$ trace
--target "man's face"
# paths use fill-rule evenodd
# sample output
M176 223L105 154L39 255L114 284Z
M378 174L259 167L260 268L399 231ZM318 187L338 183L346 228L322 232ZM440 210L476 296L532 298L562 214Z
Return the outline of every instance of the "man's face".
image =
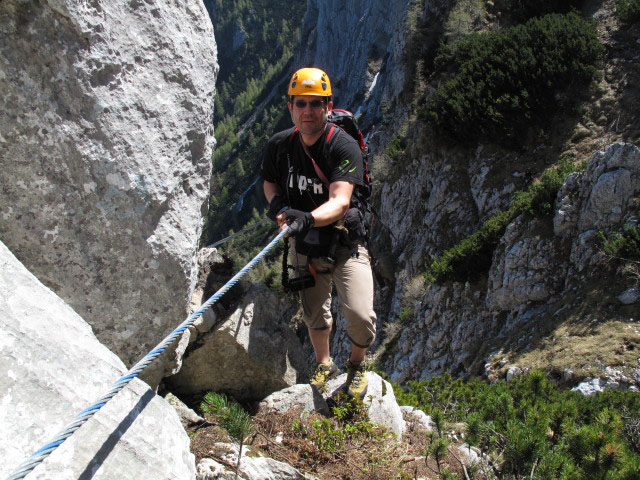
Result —
M326 103L326 97L311 95L298 95L293 97L293 103L288 103L288 107L290 111L292 119L295 125L303 135L312 136L322 133L327 121L328 115L332 107L332 102Z

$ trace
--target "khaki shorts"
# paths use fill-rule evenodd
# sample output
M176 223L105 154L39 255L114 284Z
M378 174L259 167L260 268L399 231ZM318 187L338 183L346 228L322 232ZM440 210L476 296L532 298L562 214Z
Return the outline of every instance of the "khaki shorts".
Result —
M332 281L335 285L343 313L347 321L347 337L358 347L365 348L371 345L375 337L376 314L373 309L373 278L369 254L364 246L358 246L358 258L350 257L348 248L341 247L337 249L336 254L337 261L334 265L318 258L313 258L312 263L317 273L314 287L301 290L299 294L303 309L303 320L309 329L323 329L330 328L332 324L331 305ZM301 275L307 272L307 257L296 253L294 244L290 251L291 263Z

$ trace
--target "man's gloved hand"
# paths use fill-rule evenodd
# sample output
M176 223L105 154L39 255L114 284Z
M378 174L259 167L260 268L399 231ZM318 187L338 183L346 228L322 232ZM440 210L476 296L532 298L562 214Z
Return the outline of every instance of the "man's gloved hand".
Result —
M288 208L283 198L279 195L275 195L272 199L269 205L269 210L268 208L267 214L268 218L275 221L278 214L282 211Z
M310 228L313 226L315 220L311 213L293 209L289 209L284 212L284 221L290 226L289 235L295 237L306 232Z

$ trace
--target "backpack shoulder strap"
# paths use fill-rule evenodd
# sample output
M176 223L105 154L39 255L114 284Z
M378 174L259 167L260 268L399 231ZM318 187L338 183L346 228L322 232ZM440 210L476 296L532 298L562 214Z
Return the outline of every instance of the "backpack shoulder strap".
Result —
M330 127L330 128L325 141L325 144L328 144L332 137L337 127L335 124L333 124L329 123Z

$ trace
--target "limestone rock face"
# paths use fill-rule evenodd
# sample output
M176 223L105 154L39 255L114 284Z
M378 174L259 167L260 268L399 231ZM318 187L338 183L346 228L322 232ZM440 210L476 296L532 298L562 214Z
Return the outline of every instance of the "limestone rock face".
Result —
M126 370L121 360L98 341L89 326L67 304L41 283L0 242L0 427L4 441L0 442L0 475L4 478L36 450L46 444L81 411L106 392ZM28 478L41 479L71 480L79 478L108 479L123 478L192 480L195 475L195 461L189 450L189 440L174 409L140 380L135 379L121 391L29 474Z
M552 228L540 224L541 220L517 218L507 228L494 252L487 282L466 283L450 282L440 285L430 285L411 307L411 322L400 330L393 358L387 361L386 369L392 373L392 380L401 382L410 379L428 379L447 370L455 374L463 374L479 367L480 358L476 355L486 341L498 337L504 337L532 319L554 312L560 300L581 285L587 285L604 265L605 259L597 244L597 231L618 231L636 222L634 200L640 192L640 148L629 144L614 144L590 158L585 171L570 175L557 195ZM397 193L390 189L383 205L398 205ZM397 292L392 307L398 313L403 306ZM408 276L414 263L407 257L407 266L400 276ZM434 218L434 230L443 220ZM527 342L524 335L520 341Z
M562 260L554 247L554 237L546 238L522 236L523 222L516 220L507 229L500 243L500 253L491 269L490 282L487 294L487 306L493 311L508 311L528 302L544 301L564 285L564 277L549 274ZM535 220L528 225L536 228Z
M401 0L384 1L380 0L333 0L327 1L311 0L308 4L301 34L301 49L295 60L295 68L312 65L325 69L331 78L336 107L351 109L356 114L363 113L364 128L381 116L382 98L389 101L398 97L402 90L404 82L404 69L395 67L401 63L404 53L405 22L408 2Z
M166 384L177 393L192 393L206 391L226 392L238 399L260 400L273 392L298 383L307 369L307 363L303 356L301 343L287 323L294 313L286 299L280 298L263 285L253 285L242 298L241 303L232 315L206 333L202 334L188 347L182 360L182 369L175 375L165 379Z
M0 4L0 151L0 237L22 262L91 324L98 338L128 363L137 359L186 317L189 296L195 280L194 260L209 188L210 160L213 144L212 117L217 54L211 23L201 1L187 0L182 2L140 1L127 2L63 0L5 0Z

